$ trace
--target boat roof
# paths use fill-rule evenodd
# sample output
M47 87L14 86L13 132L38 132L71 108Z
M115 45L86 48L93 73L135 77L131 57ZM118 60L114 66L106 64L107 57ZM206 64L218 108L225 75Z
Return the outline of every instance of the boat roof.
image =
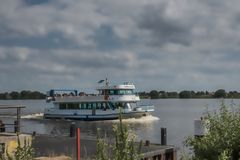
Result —
M135 86L131 83L123 83L125 84L113 85L109 85L101 86L97 87L97 90L109 90L114 89L112 90L123 89L135 89Z
M98 90L113 90L126 89L124 90L131 89L131 90L135 89L135 85L132 84L134 83L128 82L124 82L123 84L113 85L108 85L108 83L105 83L107 84L103 86L99 86L95 89ZM52 89L50 90L46 93L53 96L55 92L71 92L75 94L76 96L78 93L79 92L75 89Z

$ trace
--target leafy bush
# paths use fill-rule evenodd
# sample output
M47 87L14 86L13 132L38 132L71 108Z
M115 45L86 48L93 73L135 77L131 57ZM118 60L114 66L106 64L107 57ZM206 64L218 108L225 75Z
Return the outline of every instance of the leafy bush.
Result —
M239 154L240 148L240 107L227 107L223 102L219 110L219 111L212 113L208 113L205 119L205 125L208 131L207 134L202 137L191 137L187 138L185 144L189 149L193 151L193 156L188 159L199 160L237 160L240 158ZM183 159L187 157L182 158Z
M7 150L7 154L6 158L3 154L0 156L0 160L33 160L34 150L29 142L25 139L24 141L24 145L22 147L21 145L19 135L18 136L18 145L14 154L12 155L9 154Z
M97 146L97 154L96 159L99 160L134 160L141 159L142 156L140 152L141 151L142 141L137 148L135 142L135 135L131 134L130 133L130 132L127 125L122 123L122 117L121 112L119 118L119 123L114 125L113 124L113 129L115 136L115 143L113 144L108 143L106 140L106 138L100 138L99 130L98 129Z

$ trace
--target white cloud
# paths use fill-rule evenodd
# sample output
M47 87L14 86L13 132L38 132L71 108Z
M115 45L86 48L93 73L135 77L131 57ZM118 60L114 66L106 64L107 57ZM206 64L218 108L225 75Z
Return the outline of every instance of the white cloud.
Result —
M107 76L114 81L118 82L132 80L144 89L153 88L177 90L186 89L214 89L218 87L235 88L240 78L237 73L240 68L239 61L240 23L238 1L234 0L227 1L167 0L136 0L120 1L104 0L100 1L88 0L65 0L51 1L37 5L28 5L22 0L14 0L8 1L0 0L0 78L0 83L7 87L2 89L27 88L36 88L42 90L53 85L59 86L68 84L72 86L90 86L90 80L96 81ZM36 44L41 45L50 42L50 38L57 45L53 47L37 48ZM26 79L32 79L31 83ZM35 44L34 48L33 39Z

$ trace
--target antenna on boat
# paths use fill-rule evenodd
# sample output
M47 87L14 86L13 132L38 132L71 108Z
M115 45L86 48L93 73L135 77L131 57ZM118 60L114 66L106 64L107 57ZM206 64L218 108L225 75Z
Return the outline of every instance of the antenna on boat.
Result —
M107 100L108 100L109 97L108 92L107 90L104 90L104 99ZM106 87L108 87L109 83L107 78L105 79Z
M105 81L107 87L109 84L107 77Z

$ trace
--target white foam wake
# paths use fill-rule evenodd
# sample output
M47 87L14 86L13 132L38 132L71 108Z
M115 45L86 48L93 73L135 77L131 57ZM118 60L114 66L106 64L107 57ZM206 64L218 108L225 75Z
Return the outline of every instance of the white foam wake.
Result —
M144 116L140 118L132 118L124 119L121 121L128 123L151 123L151 122L160 120L160 118L150 115L146 116ZM26 119L43 119L43 117L44 113L36 113L32 114L26 115L21 116L21 118ZM112 120L112 122L119 122L118 118L117 120Z
M32 114L26 115L21 116L21 118L28 119L42 119L43 117L43 113L36 113Z
M160 120L160 118L150 115L146 116L144 116L140 118L132 118L124 119L121 121L128 123L151 123L151 122ZM119 122L119 120L112 120L115 122Z

